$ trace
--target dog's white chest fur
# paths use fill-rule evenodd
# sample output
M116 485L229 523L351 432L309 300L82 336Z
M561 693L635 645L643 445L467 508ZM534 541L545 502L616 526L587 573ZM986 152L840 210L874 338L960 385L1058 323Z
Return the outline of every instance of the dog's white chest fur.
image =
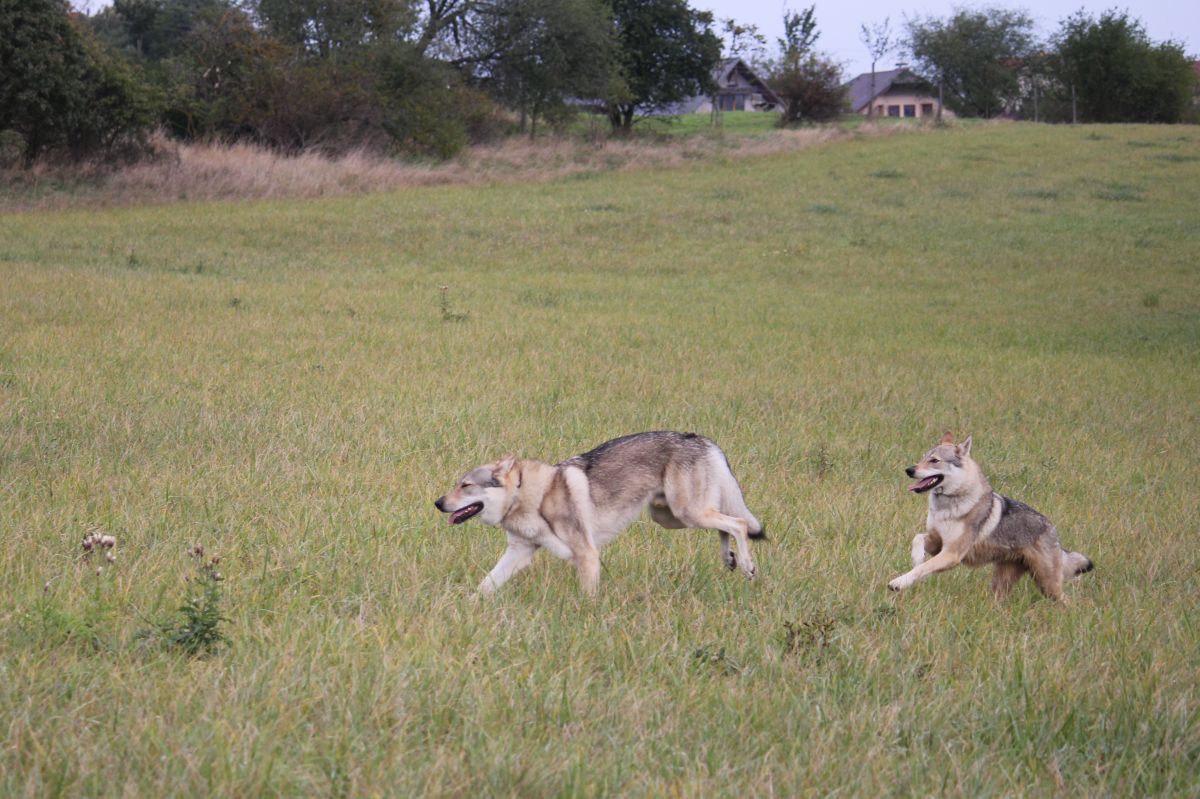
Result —
M948 546L968 532L968 523L962 507L957 503L937 508L931 498L927 518L927 531L932 532L936 531L940 537L944 546ZM1002 513L1002 505L998 496L992 493L989 515L978 525L977 538L982 539L991 534L998 526Z
M510 522L506 527L507 531L549 551L553 555L561 559L568 560L572 558L572 553L570 548L562 539L555 535L549 525L539 516L526 517L515 523Z

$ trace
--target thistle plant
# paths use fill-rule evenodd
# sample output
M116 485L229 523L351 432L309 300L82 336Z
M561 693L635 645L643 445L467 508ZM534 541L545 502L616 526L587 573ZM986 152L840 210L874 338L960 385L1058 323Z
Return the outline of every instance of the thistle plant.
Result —
M181 649L189 656L215 655L228 640L220 626L229 619L221 613L222 594L221 585L224 578L218 569L220 557L215 555L206 559L203 545L197 544L188 550L189 556L195 560L197 571L195 577L188 580L188 590L183 603L179 608L177 617L159 625L159 631L167 644Z

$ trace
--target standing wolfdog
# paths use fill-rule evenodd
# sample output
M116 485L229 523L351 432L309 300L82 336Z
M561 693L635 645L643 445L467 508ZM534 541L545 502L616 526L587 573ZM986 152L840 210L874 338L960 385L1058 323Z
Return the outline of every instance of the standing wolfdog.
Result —
M956 445L950 432L945 434L940 443L928 451L921 462L906 469L907 476L919 478L909 489L915 493L930 493L926 533L917 535L912 542L913 569L888 583L891 590L900 591L927 577L960 564L975 566L994 564L991 587L998 600L1004 598L1027 570L1042 593L1053 600L1063 600L1062 583L1094 568L1087 556L1062 549L1055 527L1046 517L1027 505L994 492L971 455L971 437Z
M722 558L730 570L739 565L748 578L757 573L748 539L764 538L763 527L749 511L723 451L711 440L692 433L647 432L617 438L556 465L510 455L467 472L454 490L435 500L436 509L449 514L449 524L459 524L477 515L487 524L500 526L507 532L508 548L478 588L479 594L489 595L531 562L537 551L543 547L559 558L574 561L582 589L591 596L597 591L600 571L599 549L622 533L648 505L652 520L667 528L705 528L719 531ZM730 535L736 541L737 555L730 550Z

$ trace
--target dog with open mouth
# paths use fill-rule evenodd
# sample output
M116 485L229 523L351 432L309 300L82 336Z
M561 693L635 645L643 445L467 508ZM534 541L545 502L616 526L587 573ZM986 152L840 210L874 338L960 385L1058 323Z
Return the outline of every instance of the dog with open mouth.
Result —
M508 548L477 589L480 595L490 594L530 563L541 548L574 564L585 593L596 594L600 574L599 549L619 535L646 509L660 526L673 529L686 527L712 529L719 533L722 560L729 569L740 567L749 579L757 574L748 541L764 537L763 526L747 509L740 487L722 450L710 439L691 433L656 431L620 437L555 465L509 455L466 472L456 487L433 503L455 526L477 517L486 524L502 527L507 532Z
M911 552L913 569L889 582L888 587L897 592L923 579L961 564L973 567L993 564L991 587L997 599L1005 598L1019 579L1028 571L1041 593L1054 600L1064 600L1063 583L1093 569L1093 562L1081 553L1062 549L1056 528L1045 516L1027 505L994 492L971 453L972 437L956 444L953 435L947 432L939 443L926 452L922 460L904 471L917 481L908 487L913 493L929 495L926 532L913 538Z

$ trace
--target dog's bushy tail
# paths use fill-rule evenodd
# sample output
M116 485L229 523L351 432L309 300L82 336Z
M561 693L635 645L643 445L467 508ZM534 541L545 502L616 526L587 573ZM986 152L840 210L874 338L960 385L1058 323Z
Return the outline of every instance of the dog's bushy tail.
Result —
M1064 576L1068 579L1072 579L1090 571L1094 570L1094 563L1086 556L1081 553L1064 549L1063 554L1063 568Z

